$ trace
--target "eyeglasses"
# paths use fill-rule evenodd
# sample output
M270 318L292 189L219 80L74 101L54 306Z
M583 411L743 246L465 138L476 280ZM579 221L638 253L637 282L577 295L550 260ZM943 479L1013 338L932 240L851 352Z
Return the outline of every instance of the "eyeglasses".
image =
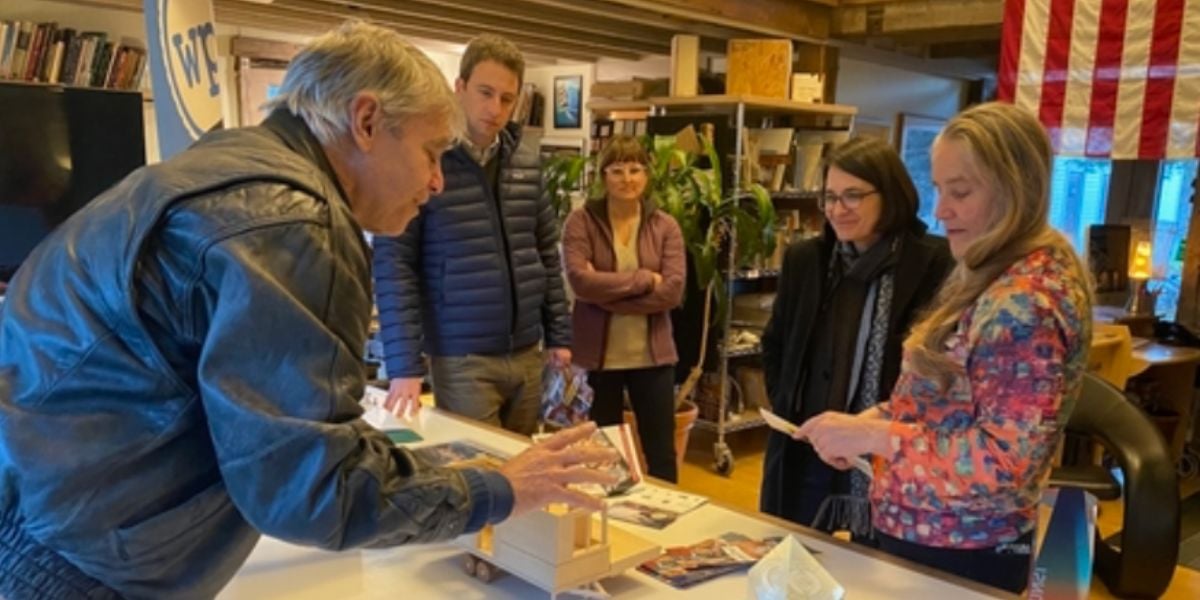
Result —
M646 173L646 168L639 165L634 165L632 166L622 167L610 166L605 168L604 171L607 175L614 177L637 177Z
M876 190L871 190L865 191L854 189L847 189L840 195L830 191L826 191L818 200L821 210L827 210L832 209L836 203L840 201L843 207L850 210L856 209L866 197L879 192Z

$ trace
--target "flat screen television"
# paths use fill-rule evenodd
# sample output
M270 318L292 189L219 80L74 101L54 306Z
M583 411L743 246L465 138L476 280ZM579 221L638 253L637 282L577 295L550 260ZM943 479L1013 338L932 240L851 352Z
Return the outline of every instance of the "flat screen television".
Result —
M142 95L136 92L14 83L0 83L0 282L7 282L28 254L50 231L93 198L145 163L145 150Z

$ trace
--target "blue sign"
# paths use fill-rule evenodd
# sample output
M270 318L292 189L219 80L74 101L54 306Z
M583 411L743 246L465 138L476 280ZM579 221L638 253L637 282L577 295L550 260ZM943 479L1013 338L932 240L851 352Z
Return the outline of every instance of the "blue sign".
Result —
M154 92L157 129L161 158L166 158L186 148L207 131L221 126L222 113L214 21L211 0L143 0L147 28L152 87Z

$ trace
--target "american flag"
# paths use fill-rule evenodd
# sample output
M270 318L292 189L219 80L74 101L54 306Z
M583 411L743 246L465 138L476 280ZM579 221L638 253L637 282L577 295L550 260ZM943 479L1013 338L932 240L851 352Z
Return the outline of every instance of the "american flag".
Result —
M1048 131L1059 155L1138 159L1188 158L1200 156L1200 0L1005 0L998 84L998 97L1035 112Z

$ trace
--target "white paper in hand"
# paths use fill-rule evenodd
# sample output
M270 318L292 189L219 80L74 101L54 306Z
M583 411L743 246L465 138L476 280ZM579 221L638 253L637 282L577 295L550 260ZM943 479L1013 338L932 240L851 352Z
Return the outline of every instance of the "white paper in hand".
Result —
M380 389L369 386L365 388L364 395L360 403L364 410L362 419L376 429L384 429L387 419L390 415L384 407L387 397L387 393Z
M760 414L763 418L769 427L790 437L800 428L798 426L774 414L765 408L760 408ZM856 457L853 461L854 467L868 477L873 479L873 470L869 462L865 459L861 457Z

